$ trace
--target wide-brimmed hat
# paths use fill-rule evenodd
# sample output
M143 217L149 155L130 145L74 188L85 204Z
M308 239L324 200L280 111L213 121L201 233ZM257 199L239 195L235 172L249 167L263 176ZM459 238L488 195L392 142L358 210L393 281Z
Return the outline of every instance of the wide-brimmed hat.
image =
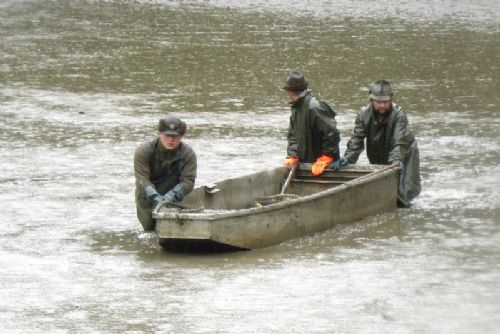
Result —
M393 93L391 86L389 82L385 80L380 80L376 82L375 82L369 90L369 98L378 101L388 101L392 99L394 94Z
M286 81L284 86L282 88L283 90L290 91L302 91L308 88L308 83L304 78L303 74L297 71L293 71L289 73L289 76Z
M159 132L162 134L177 136L181 136L185 134L187 127L185 122L174 116L170 116L163 119L160 119L159 124Z

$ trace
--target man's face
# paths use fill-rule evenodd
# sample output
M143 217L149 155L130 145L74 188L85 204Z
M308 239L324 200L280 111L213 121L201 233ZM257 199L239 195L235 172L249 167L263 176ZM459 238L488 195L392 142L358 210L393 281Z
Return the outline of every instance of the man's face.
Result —
M289 97L291 102L296 102L300 97L300 92L294 91L287 91Z
M165 148L167 150L174 150L180 145L182 138L182 136L178 135L171 135L163 134L164 133L160 134L160 140L162 144Z
M379 101L372 99L372 103L375 111L382 115L387 113L390 109L391 105L391 100L385 101Z

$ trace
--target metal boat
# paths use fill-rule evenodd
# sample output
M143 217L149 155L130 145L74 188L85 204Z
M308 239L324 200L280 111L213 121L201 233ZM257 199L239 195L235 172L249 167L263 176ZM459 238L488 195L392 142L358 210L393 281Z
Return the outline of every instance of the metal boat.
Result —
M173 205L159 205L153 212L153 217L156 221L156 231L161 245L167 248L188 250L208 246L224 246L230 249L254 249L277 244L290 239L308 235L329 229L338 224L352 223L385 210L394 210L397 205L398 168L393 165L350 165L339 171L326 170L320 177L311 176L311 164L300 164L287 188L287 196L279 195L290 170L284 167L276 168L234 178L229 178L195 188L182 202Z

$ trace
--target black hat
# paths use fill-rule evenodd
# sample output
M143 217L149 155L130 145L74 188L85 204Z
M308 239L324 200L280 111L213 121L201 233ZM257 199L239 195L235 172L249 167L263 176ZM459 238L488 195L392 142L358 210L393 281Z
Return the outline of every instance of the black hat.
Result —
M172 116L168 117L164 118L166 119L160 119L159 124L159 132L163 134L170 135L178 136L181 135L181 136L185 134L187 128L186 123L179 119L179 118Z
M289 73L289 76L286 82L285 81L285 86L282 87L283 90L292 91L302 91L308 88L308 83L300 72L296 71L293 71Z

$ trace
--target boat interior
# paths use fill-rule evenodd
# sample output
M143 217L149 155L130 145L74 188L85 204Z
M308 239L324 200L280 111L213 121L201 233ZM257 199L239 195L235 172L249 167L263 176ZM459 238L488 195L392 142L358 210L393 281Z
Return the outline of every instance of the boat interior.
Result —
M181 202L175 205L180 210L236 210L271 204L281 201L309 195L334 187L338 186L373 172L373 168L369 169L355 166L339 171L326 170L321 176L313 176L311 172L311 164L301 164L293 174L284 194L280 194L291 170L283 167L211 183L196 188Z

